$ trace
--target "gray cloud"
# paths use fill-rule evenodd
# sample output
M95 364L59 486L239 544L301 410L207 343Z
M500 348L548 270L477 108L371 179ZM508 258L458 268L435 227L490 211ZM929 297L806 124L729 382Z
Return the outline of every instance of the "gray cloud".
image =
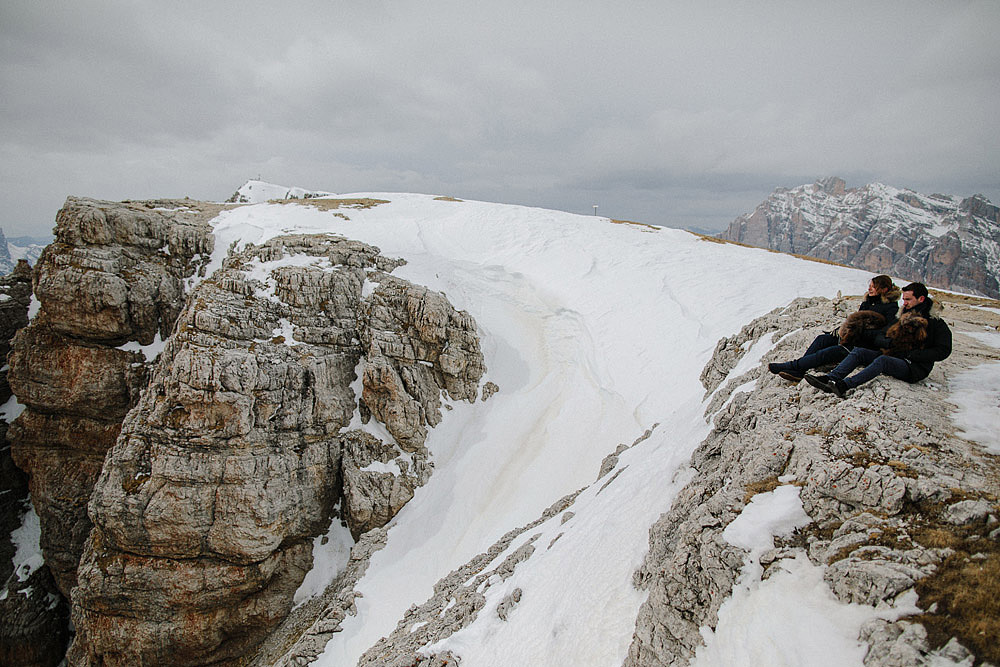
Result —
M654 223L718 228L756 205L776 186L792 186L837 173L856 186L872 180L929 192L978 193L1000 201L1000 141L992 116L1000 101L999 4L992 2L831 3L635 3L584 7L564 1L465 3L455 1L301 2L284 7L254 2L74 2L54 11L44 3L10 0L0 10L0 175L4 183L0 224L8 234L45 233L68 193L116 199L175 195L221 200L249 177L334 191L407 190L591 212Z

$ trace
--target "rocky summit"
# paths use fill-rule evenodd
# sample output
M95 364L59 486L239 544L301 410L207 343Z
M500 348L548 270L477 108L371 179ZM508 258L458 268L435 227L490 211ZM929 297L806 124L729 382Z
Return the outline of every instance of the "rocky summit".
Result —
M562 664L643 667L787 664L880 666L1000 664L1000 457L994 425L1000 381L1000 302L983 297L933 292L954 335L954 352L918 384L880 377L840 398L768 373L767 362L797 357L817 333L836 329L857 306L870 273L665 229L589 216L415 194L308 192L253 182L231 203L161 200L112 202L70 197L57 215L56 238L32 269L24 263L0 282L0 345L8 345L9 398L0 408L10 447L0 451L0 664L85 667L139 665L478 667Z
M878 183L848 189L842 179L833 177L791 189L778 188L751 213L736 218L720 238L789 253L799 254L844 264L876 273L887 273L941 288L1000 298L1000 209L981 195L964 198L938 194L927 195Z

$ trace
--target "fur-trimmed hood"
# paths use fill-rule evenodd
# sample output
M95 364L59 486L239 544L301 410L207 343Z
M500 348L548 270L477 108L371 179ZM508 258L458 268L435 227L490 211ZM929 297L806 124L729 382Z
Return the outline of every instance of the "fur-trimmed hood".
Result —
M892 285L889 290L880 296L882 302L884 303L897 302L901 296L901 288L892 283Z

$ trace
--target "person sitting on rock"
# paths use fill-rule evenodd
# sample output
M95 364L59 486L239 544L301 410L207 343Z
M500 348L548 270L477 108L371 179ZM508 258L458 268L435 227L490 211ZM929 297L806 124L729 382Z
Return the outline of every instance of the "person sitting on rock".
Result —
M843 398L848 391L883 374L912 383L917 382L927 377L935 362L948 358L952 349L952 332L941 316L944 307L930 298L926 287L921 283L913 283L902 288L903 308L898 322L888 329L884 336L877 336L879 351L856 346L827 376L804 375L807 382L817 388ZM855 375L849 374L860 366L865 367Z
M900 290L888 275L878 275L871 280L865 297L856 313L852 313L837 331L823 333L816 337L801 358L787 362L775 362L768 365L768 370L791 382L798 383L807 371L821 366L836 364L843 360L854 346L863 344L863 338L870 332L891 326L896 320Z

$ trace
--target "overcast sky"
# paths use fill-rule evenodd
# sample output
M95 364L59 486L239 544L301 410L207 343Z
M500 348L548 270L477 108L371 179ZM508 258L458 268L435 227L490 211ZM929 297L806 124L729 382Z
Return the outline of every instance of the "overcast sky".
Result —
M391 191L420 192L593 213L655 224L720 229L779 187L792 187L837 174L852 187L872 182L964 196L981 193L1000 203L1000 2L829 2L635 2L372 0L362 2L80 1L4 0L0 7L0 225L8 236L48 233L67 194L109 199L175 197L223 200L249 178L334 192Z

